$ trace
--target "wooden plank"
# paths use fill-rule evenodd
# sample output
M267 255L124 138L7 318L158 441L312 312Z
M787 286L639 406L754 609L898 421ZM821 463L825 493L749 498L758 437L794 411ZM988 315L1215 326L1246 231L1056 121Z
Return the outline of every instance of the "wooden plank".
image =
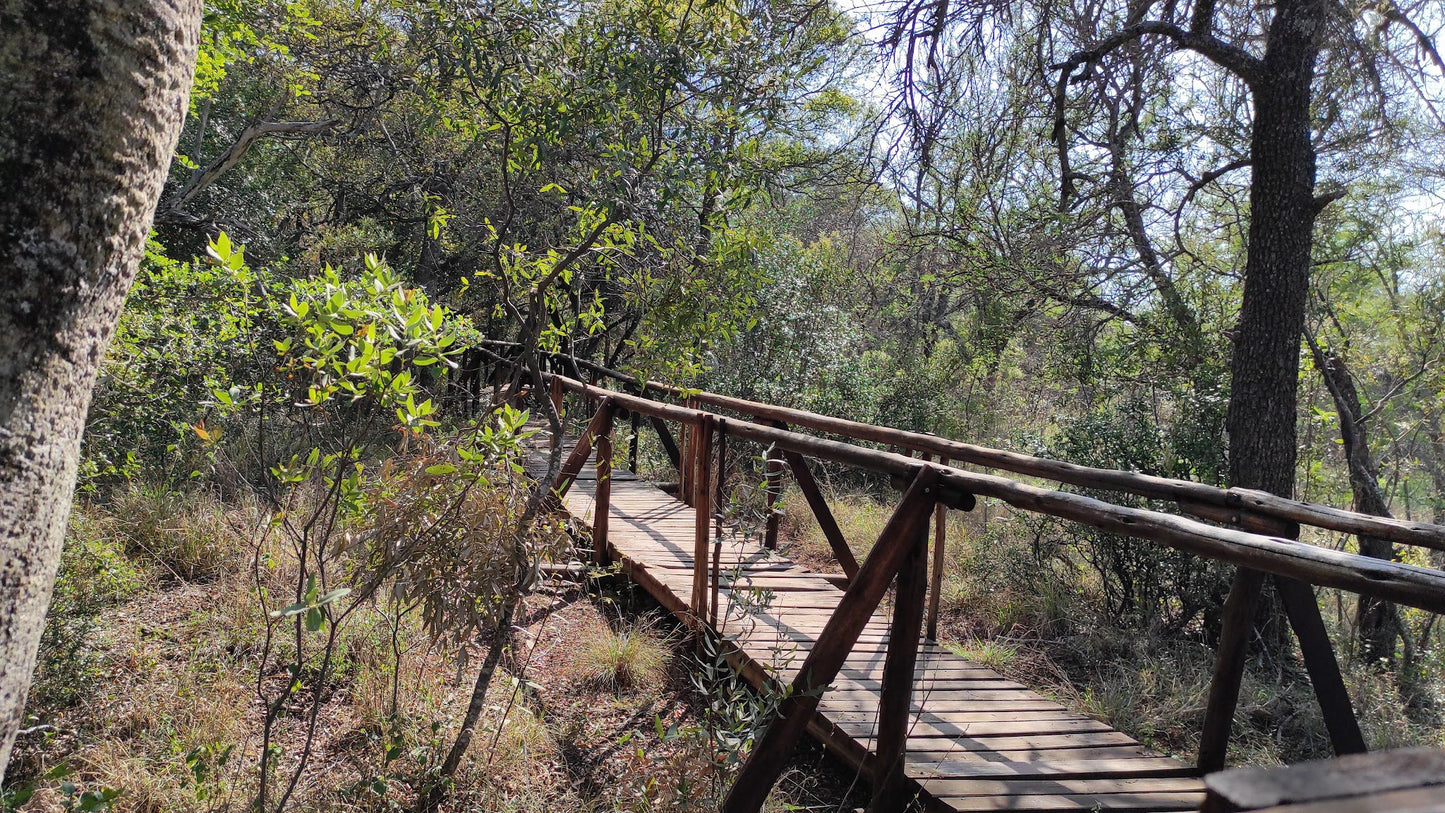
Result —
M1239 768L1212 774L1205 779L1210 795L1211 810L1245 810L1366 795L1431 785L1438 798L1445 798L1445 751L1435 748L1421 747L1354 755L1333 759L1312 761L1284 767ZM1376 807L1363 809L1385 810L1394 808Z
M1445 813L1445 796L1437 786L1387 792L1368 796L1259 809L1259 813L1386 813Z
M1161 757L1135 757L1068 760L1053 760L989 761L967 762L955 759L928 763L908 761L909 775L918 778L951 778L964 780L1045 777L1056 779L1073 779L1095 777L1132 778L1136 777L1195 777L1194 770L1173 759ZM1194 786L1198 788L1199 780L1194 778Z
M928 809L958 809L952 799L991 800L1012 809L1080 809L1084 798L1104 799L1125 809L1174 809L1150 806L1159 794L1103 793L1107 785L1062 785L1049 792L1043 782L1150 779L1190 782L1190 768L1172 760L1148 756L1135 741L915 635L907 636L920 643L911 671L902 775L908 777L902 796L912 795L917 779L953 783L934 787L955 795L941 799L925 793ZM813 574L763 549L758 541L721 537L710 526L701 568L718 574L716 600L706 601L739 651L729 658L754 685L806 678L803 666L828 645L827 633L848 594L820 574ZM565 506L578 517L596 522L594 507L606 496L612 510L604 521L609 556L622 562L624 572L679 617L690 615L698 554L696 531L701 522L711 519L711 507L696 511L642 481L628 480L616 469L601 480L611 495L597 494L599 481L584 479L597 470L584 462ZM893 625L872 608L853 621L855 645L839 659L832 683L836 687L817 700L803 727L856 767L868 770L879 759L872 753ZM958 788L970 781L1028 782L1010 795L992 794L1005 785ZM717 486L692 472L692 493ZM919 534L937 514L926 512ZM1181 786L1198 791L1198 783Z
M1114 810L1149 811L1167 811L1195 809L1203 799L1203 792L1177 792L1098 794L1058 794L1021 797L1014 795L990 796L934 796L937 800L959 813L971 813L975 811L1010 811L1021 812Z
M935 796L959 798L983 796L1029 796L1049 794L1084 795L1154 793L1187 793L1196 798L1200 794L1199 779L1191 777L1138 777L1124 778L1108 777L1068 778L1055 776L1043 777L993 779L971 778L921 779L919 784Z

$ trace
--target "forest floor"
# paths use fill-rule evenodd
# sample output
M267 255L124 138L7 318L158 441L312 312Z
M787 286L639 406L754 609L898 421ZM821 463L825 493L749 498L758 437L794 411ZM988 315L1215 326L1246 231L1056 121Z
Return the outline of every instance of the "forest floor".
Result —
M118 791L108 809L131 812L243 810L254 796L264 714L254 667L265 641L266 615L256 593L255 552L231 540L235 505L132 491L102 507L80 506L74 515L26 722L7 773L4 810L90 810L83 795ZM646 596L613 576L598 580L547 582L528 598L492 689L480 729L442 810L449 811L713 811L766 704L698 646ZM1213 655L1204 641L1093 622L1088 597L1039 589L1029 561L1008 552L1021 542L997 533L1001 518L951 516L939 640L959 653L1122 730L1162 753L1193 759ZM432 642L414 619L398 621L394 610L371 606L339 634L335 668L320 697L295 697L275 729L281 785L298 776L289 810L409 811L456 734L485 645L471 646L467 665L459 666L456 649ZM1237 764L1266 764L1327 755L1329 741L1298 659L1254 659L1247 672L1230 757ZM1390 672L1351 665L1345 675L1371 748L1445 743L1440 680L1414 687L1408 703ZM800 750L773 799L774 810L847 811L866 804L867 784L811 744ZM831 498L836 517L861 561L888 515L887 507L861 495ZM789 504L784 553L821 572L836 568L806 506ZM318 708L314 744L298 771L311 703ZM285 675L269 674L258 685L272 689ZM287 576L261 574L284 585Z

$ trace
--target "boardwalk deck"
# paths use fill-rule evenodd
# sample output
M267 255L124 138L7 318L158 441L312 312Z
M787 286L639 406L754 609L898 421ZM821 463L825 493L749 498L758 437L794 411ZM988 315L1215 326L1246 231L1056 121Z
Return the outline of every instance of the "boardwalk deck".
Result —
M925 640L920 648L907 748L907 776L920 787L926 809L940 811L1197 810L1203 798L1203 784L1184 763L1150 754L1135 740ZM790 682L843 593L829 578L805 569L747 539L726 539L719 558L720 586L717 631L736 644L735 665L755 686L769 680ZM614 469L608 539L610 555L630 578L681 619L691 617L694 528L694 509L630 473ZM876 612L809 726L810 732L850 765L869 770L890 622ZM565 496L564 508L579 521L591 527L596 480L590 464Z

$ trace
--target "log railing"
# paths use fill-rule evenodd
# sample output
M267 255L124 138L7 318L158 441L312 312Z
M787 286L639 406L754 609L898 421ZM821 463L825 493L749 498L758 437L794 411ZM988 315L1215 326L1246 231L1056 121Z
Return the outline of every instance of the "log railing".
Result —
M1445 612L1445 572L1315 546L1298 540L1299 522L1439 548L1445 527L1375 518L1245 491L1083 467L964 444L706 393L688 392L684 407L643 396L649 392L676 392L621 376L620 382L637 393L611 390L559 373L548 373L551 393L571 392L597 408L559 475L556 493L563 496L596 447L599 457L593 540L598 561L611 560L607 539L613 426L621 410L637 425L640 415L667 438L667 424L679 425L683 443L673 459L679 470L680 498L695 507L696 523L691 613L698 626L718 619L719 510L725 499L722 460L728 437L764 445L769 512L763 543L776 544L776 506L782 465L787 463L820 521L831 516L806 462L813 458L887 476L905 495L864 562L849 566L845 593L786 694L777 718L762 735L723 807L729 811L757 811L813 714L821 691L832 681L890 584L898 584L885 669L874 775L876 810L901 809L901 770L914 664L922 627L935 623L943 543L943 511L972 509L977 497L993 498L1025 511L1057 517L1237 566L1236 576L1226 606L1196 767L1202 772L1223 768L1255 608L1265 581L1273 581L1296 636L1336 753L1355 753L1365 748L1312 587L1340 589L1434 612ZM1188 517L1126 506L949 465L950 460L971 462L1068 483L1174 501L1190 514L1234 527L1219 527ZM791 431L789 424L901 448L903 454ZM853 559L844 539L825 530L841 562ZM933 581L927 579L929 524L935 525ZM705 410L704 406L724 408L755 419L740 421Z

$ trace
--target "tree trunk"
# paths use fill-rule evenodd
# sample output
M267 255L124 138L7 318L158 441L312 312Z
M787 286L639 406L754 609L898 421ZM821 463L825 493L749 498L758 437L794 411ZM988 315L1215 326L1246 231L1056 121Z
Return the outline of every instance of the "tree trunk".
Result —
M185 114L199 36L202 0L0 0L0 315L0 780L19 727L71 504L84 422L96 376L136 269Z
M1330 351L1326 351L1310 336L1311 350L1336 407L1355 511L1388 518L1392 516L1379 485L1378 468L1369 447L1368 431L1363 408L1352 374L1341 357ZM1405 634L1396 609L1392 603L1361 594L1358 598L1356 618L1360 660L1368 663L1385 662L1394 664L1397 640ZM1394 559L1394 545L1389 541L1361 535L1358 539L1361 554L1389 561Z
M1278 0L1268 32L1262 70L1253 85L1252 177L1245 282L1236 347L1232 363L1232 385L1226 425L1229 442L1229 479L1232 486L1261 489L1282 496L1292 496L1297 458L1296 407L1300 349L1308 287L1316 206L1314 195L1316 156L1311 137L1311 88L1325 16L1323 0ZM1273 601L1262 604L1261 630L1267 643L1278 646L1285 640L1285 627Z

